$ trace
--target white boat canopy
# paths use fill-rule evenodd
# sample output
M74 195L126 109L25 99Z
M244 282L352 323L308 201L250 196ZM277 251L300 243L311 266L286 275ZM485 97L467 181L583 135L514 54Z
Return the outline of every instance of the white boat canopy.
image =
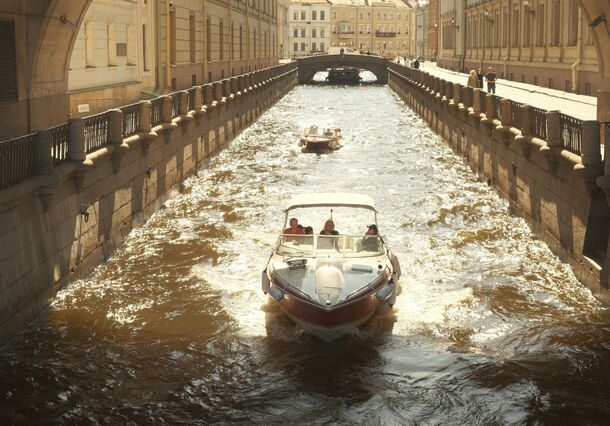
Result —
M294 196L290 201L288 205L285 209L286 212L295 208L316 207L338 207L342 206L347 207L355 207L368 209L377 213L374 200L370 197L365 195L350 193L305 193Z

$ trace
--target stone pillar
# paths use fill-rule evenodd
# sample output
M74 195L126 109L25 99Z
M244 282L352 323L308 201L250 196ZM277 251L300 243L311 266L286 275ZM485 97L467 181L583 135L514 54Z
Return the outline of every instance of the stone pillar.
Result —
M488 121L491 122L496 118L495 115L495 111L494 98L492 94L487 94L485 98L485 114Z
M231 94L231 83L229 79L224 79L226 80L222 80L222 90L223 96L227 99L229 99Z
M459 83L455 83L451 86L453 91L452 96L454 103L456 106L464 101L462 99L461 97L462 89L462 85Z
M547 146L552 147L561 147L562 145L561 125L559 112L555 110L556 111L547 111L546 115L547 127Z
M164 123L169 123L171 122L173 117L172 118L173 101L171 96L167 95L163 96L161 112L161 122Z
M193 99L193 104L192 106L196 114L200 113L202 108L202 90L201 86L196 86L192 89L194 90Z
M203 86L204 92L204 103L207 105L211 105L214 100L214 96L212 84L207 84Z
M137 131L142 132L148 133L152 130L151 116L152 106L151 101L145 100L139 102L138 109L139 119L139 123Z
M113 109L108 112L109 116L108 131L108 144L113 145L122 145L123 141L122 127L123 123L122 119L123 115L122 111L119 109Z
M512 123L517 125L516 127L520 128L522 136L527 137L532 137L533 119L533 110L531 106L526 104L520 107L520 116L519 123Z
M220 82L216 82L214 83L213 84L213 90L214 100L218 102L221 102L223 97L222 83Z
M34 147L34 157L32 173L34 175L53 175L53 167L52 148L51 131L47 129L48 130L41 130L37 132Z
M184 90L179 93L179 96L178 115L183 116L187 115L189 110L189 95L188 91Z
M81 118L69 118L68 147L67 159L75 161L83 161L86 159L85 140L84 132L85 128L84 120Z
M472 105L473 111L472 113L478 117L481 113L481 106L482 108L481 102L481 98L480 94L482 89L476 88L473 89L473 94Z
M601 155L600 132L600 123L595 120L583 121L581 138L582 142L582 151L581 156L583 165L601 165L602 159Z
M512 113L512 102L508 99L500 99L500 117L498 117L504 126L513 126Z

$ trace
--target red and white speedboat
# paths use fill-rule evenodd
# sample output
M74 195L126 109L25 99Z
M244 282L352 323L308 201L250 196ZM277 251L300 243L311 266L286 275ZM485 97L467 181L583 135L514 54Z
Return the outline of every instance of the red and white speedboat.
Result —
M399 262L386 246L382 238L378 235L348 234L329 235L307 234L284 234L279 236L267 266L262 275L262 290L279 304L282 311L308 332L328 341L341 337L367 321L382 304L394 305L400 271ZM374 202L370 197L358 194L338 193L304 194L294 197L285 210L285 228L291 218L296 218L303 223L322 223L334 214L335 218L358 230L373 228L377 230L376 219L377 213ZM356 222L356 211L366 214L370 221Z

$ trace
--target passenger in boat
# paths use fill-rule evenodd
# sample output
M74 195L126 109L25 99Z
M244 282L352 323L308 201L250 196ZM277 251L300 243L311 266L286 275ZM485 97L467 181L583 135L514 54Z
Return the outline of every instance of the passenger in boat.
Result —
M300 228L299 226L298 219L296 218L291 218L289 222L290 226L290 227L285 229L283 233L283 234L288 235L300 235L304 234L304 230L302 226ZM295 241L298 239L296 238L286 237L284 241Z
M358 243L359 251L365 251L378 252L380 249L380 245L378 235L378 230L377 225L373 224L368 226L368 228L364 236Z
M309 245L313 245L313 239L314 241L313 233L313 229L311 226L307 226L303 228L304 230L304 234L309 236L303 237L303 244Z
M339 235L338 231L335 230L335 225L333 221L329 219L325 222L324 227L320 232L320 235Z

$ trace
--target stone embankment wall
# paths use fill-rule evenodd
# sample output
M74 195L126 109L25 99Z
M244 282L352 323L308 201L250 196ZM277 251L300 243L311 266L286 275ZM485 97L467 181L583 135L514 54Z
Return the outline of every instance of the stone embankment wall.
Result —
M206 159L238 134L297 84L297 68L295 64L285 64L193 88L84 119L71 119L69 124L34 134L32 176L0 191L0 345L18 332L48 305L59 288L67 282L89 274L96 266L104 262L123 241L131 230L139 225L165 201L171 192Z
M577 278L588 287L599 300L610 305L610 294L608 283L610 209L603 189L606 177L600 151L600 124L596 121L581 121L557 112L542 110L434 77L424 72L391 64L389 70L389 85L399 96L460 154L465 157L473 169L486 179L510 204L512 211L528 220L532 229L560 258L570 263Z

